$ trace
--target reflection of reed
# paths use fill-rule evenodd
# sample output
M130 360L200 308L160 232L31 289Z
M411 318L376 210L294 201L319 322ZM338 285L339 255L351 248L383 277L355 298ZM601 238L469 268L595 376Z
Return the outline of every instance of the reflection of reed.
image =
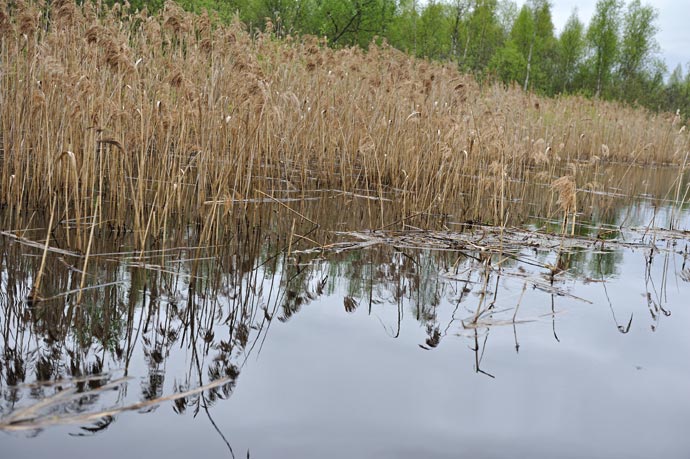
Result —
M400 313L411 313L416 320L424 324L427 336L421 348L428 350L436 349L449 334L455 334L458 327L468 332L460 334L471 339L476 371L494 377L481 366L490 333L494 327L513 326L516 353L520 350L517 325L546 319L551 322L554 340L560 341L555 324L559 313L557 303L563 299L591 304L590 300L574 294L566 284L600 284L612 310L614 328L624 334L630 330L633 316L624 323L619 323L606 284L618 275L624 250L646 248L644 227L638 231L627 231L625 236L607 239L605 244L596 238L544 236L542 243L528 243L527 233L485 228L479 234L424 231L372 232L353 232L348 234L355 239L333 247L341 254L331 257L339 267L339 274L348 280L345 307L369 302L369 313L378 317L387 332L394 337L400 333ZM650 313L655 322L662 314L669 315L663 304L663 288L657 292L650 272L655 253L652 249L647 264L646 282L649 292L647 298ZM688 238L684 232L664 231L663 238L669 241L661 271L662 285L667 281L670 267L669 257L678 256L671 248ZM441 304L453 306L450 315L444 318L438 312ZM525 313L520 309L529 286L530 296ZM492 232L503 235L503 240L494 239ZM524 246L520 249L513 245L517 240ZM539 300L538 292L544 293Z
M150 409L167 400L174 400L176 412L206 410L218 400L229 397L249 352L262 338L285 290L293 286L276 284L285 263L275 256L273 263L263 263L270 251L280 252L279 247L262 245L262 233L252 230L236 234L232 244L225 247L190 248L189 241L175 250L145 252L142 256L116 255L111 250L101 250L106 256L93 255L96 262L87 274L97 286L83 292L82 302L77 304L77 294L59 295L58 290L71 291L75 278L59 256L48 257L47 270L52 274L44 279L45 299L27 308L22 298L31 287L31 278L22 274L36 271L36 259L22 257L19 244L5 244L5 257L15 257L6 270L5 294L2 299L3 347L3 383L0 387L5 401L0 412L6 416L3 426L13 429L33 429L56 422L85 422L99 419L98 428L107 429L109 417L122 411ZM184 375L168 375L167 364L171 359L187 361L188 369ZM114 380L103 372L105 368L120 368L126 378ZM129 373L139 376L139 396L133 393L127 379ZM139 375L136 369L143 361L147 375Z
M250 352L259 352L273 322L288 322L313 300L342 291L345 312L371 314L391 337L401 336L405 318L419 322L427 333L420 346L428 351L442 346L447 337L459 334L472 341L476 370L483 373L482 358L487 349L489 330L506 324L513 327L518 350L517 325L532 320L551 319L556 340L557 303L561 298L582 301L565 286L565 281L603 282L618 271L623 249L649 249L647 285L649 310L656 323L666 310L663 301L666 276L660 290L652 280L651 266L663 251L664 273L671 264L672 245L650 248L648 229L614 228L605 222L580 219L575 236L564 238L543 231L492 227L471 223L453 224L446 215L446 224L461 231L424 231L409 229L414 222L439 216L419 216L405 221L406 230L342 231L380 225L380 221L402 221L401 208L391 203L381 210L366 199L335 193L306 204L264 202L228 218L233 223L222 226L212 217L183 232L170 231L141 251L135 235L96 236L87 273L82 273L81 253L61 249L70 230L58 225L51 235L41 292L42 301L25 304L40 263L41 248L28 243L45 237L45 229L12 232L0 242L5 261L0 309L2 327L2 413L9 428L41 427L53 421L96 422L90 429L105 429L119 412L130 409L151 410L164 401L173 401L176 413L207 411L214 403L230 396ZM635 222L634 208L625 210L611 197L611 213ZM683 233L656 230L655 241L686 238ZM172 374L169 362L186 362L185 374ZM136 385L107 373L117 367L124 377L136 376ZM552 195L539 202L525 203L526 208L553 203ZM88 280L80 303L77 298L82 277ZM515 214L528 213L516 204ZM4 227L28 227L14 223Z

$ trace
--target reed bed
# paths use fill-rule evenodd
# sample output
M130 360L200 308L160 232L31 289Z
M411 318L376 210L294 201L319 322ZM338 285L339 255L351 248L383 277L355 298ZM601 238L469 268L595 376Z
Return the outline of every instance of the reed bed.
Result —
M510 201L521 197L520 183L538 179L549 183L567 172L577 182L578 170L597 167L602 162L685 165L690 146L687 132L673 114L653 114L612 103L572 97L544 99L504 85L480 85L450 66L414 59L384 44L372 44L367 52L356 48L330 49L324 40L313 37L277 39L270 33L249 33L239 21L226 26L211 16L186 13L172 1L156 16L129 10L127 6L59 0L52 2L0 2L0 94L1 150L0 202L18 216L35 209L54 212L58 223L74 231L68 242L85 253L91 244L92 225L135 232L142 248L153 238L166 233L169 224L216 223L233 210L258 200L303 196L314 190L329 189L371 196L380 207L390 197L402 204L402 214L449 212L459 207L479 210L489 199L493 224L508 224Z

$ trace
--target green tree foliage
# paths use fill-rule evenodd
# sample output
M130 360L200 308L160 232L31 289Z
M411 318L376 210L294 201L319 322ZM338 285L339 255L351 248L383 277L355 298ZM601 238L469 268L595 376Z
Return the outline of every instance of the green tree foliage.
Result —
M450 16L447 11L447 5L433 0L431 0L423 10L419 22L419 29L417 41L417 56L430 57L440 59L446 59L450 57L452 50Z
M510 32L510 38L514 44L524 57L526 56L531 48L534 40L535 30L534 16L530 7L526 3L521 9Z
M313 14L317 7L317 0L301 0L297 1L289 0L253 0L255 1L244 0L246 3L245 7L240 9L241 17L251 26L263 28L269 20L273 30L278 36L299 32L303 30L310 30L314 27L313 18Z
M528 61L528 66L534 67L532 72L533 87L537 89L541 88L548 93L552 93L552 81L556 66L557 50L557 40L554 34L554 28L551 11L551 4L546 0L533 0L533 11L535 19L535 36L533 54L531 64Z
M654 8L648 5L642 6L640 0L633 0L629 3L627 11L624 17L622 39L620 45L618 76L617 74L618 83L617 88L620 92L616 95L620 98L630 101L638 100L643 97L646 88L654 79L658 70L654 58L659 48L655 38L658 28L656 24L658 13Z
M523 6L515 21L509 36L525 60L525 69L518 81L523 84L524 89L535 88L550 92L550 75L552 74L556 55L556 41L554 35L554 28L551 17L550 4L545 0L533 0Z
M318 0L317 13L321 25L319 33L328 37L330 43L337 46L352 45L367 46L375 36L386 36L389 27L393 22L397 7L395 0Z
M391 45L406 52L417 55L417 33L419 20L418 7L418 2L415 0L401 0L398 6L397 13L393 19L387 37Z
M620 19L622 4L621 0L598 0L594 15L587 30L586 39L590 54L588 64L585 69L588 74L587 85L597 98L607 90L617 58L618 51Z
M557 42L557 50L556 67L554 73L553 88L555 92L572 92L576 89L575 82L578 70L584 58L585 46L584 25L579 19L575 9L569 18Z
M463 68L479 73L483 72L488 66L488 64L494 54L502 45L505 39L503 31L498 21L496 0L476 0L473 4L472 8L467 20L467 32L465 44L459 64Z
M641 0L598 0L595 12L588 25L582 24L575 9L560 34L556 37L552 17L552 0L525 0L519 9L515 0L176 0L187 9L199 12L205 10L214 11L222 21L230 21L237 13L250 29L270 30L276 37L300 34L326 36L331 46L368 46L376 36L385 39L393 46L420 57L453 61L460 68L482 78L496 78L506 83L516 83L525 89L546 94L571 93L622 100L656 109L680 110L687 118L690 114L690 78L679 66L665 82L666 68L658 56L659 47L656 41L658 13L652 6L643 4ZM147 8L151 11L163 7L165 0L129 0L134 9Z
M690 113L690 65L687 74L684 78L682 66L679 64L670 75L668 82L663 92L663 97L664 101L663 105L671 110L677 110L687 117Z
M509 36L519 12L517 5L513 0L500 0L497 5L497 14L498 22L503 32L504 36Z
M506 84L513 82L523 81L526 73L527 62L525 58L514 41L510 40L496 52L489 63L489 71Z
M468 44L469 35L467 27L467 17L471 7L471 0L452 0L449 6L448 13L450 17L451 54L458 63L463 53L463 46Z

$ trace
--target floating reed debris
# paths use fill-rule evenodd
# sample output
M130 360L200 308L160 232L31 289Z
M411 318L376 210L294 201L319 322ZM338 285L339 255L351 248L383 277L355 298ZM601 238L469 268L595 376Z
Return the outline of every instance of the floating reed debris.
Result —
M645 227L637 228L632 227L623 229L617 237L612 234L605 239L595 236L563 236L541 231L516 228L507 228L478 225L471 230L461 232L421 230L386 230L341 232L336 233L349 240L292 252L306 254L324 252L340 252L365 249L378 245L390 246L399 248L444 251L472 251L500 255L520 252L524 248L557 252L598 249L650 249L651 243L645 240L650 229ZM659 245L662 241L671 246L675 246L684 241L690 241L690 231L668 230L661 228L654 228L657 245L653 246L656 251L671 251L673 249ZM549 267L535 261L538 267ZM603 230L598 233L599 234L607 232Z
M151 399L91 412L69 414L56 416L50 413L50 408L63 405L71 399L83 399L116 389L126 384L130 377L121 377L92 389L78 391L76 387L60 388L56 393L41 400L25 408L18 409L5 418L0 418L0 430L9 431L23 431L40 429L52 426L61 425L92 423L111 417L120 413L154 407L166 402L182 399L230 384L234 384L234 377L226 377L211 381L199 387ZM75 378L75 381L63 380L60 385L72 386L76 383L82 383L85 378ZM92 376L87 380L101 382L98 378Z

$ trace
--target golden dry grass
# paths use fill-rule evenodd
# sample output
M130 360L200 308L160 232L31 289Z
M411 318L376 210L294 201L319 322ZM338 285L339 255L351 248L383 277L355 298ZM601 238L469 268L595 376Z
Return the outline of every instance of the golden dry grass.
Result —
M463 195L463 205L479 207L492 196L494 222L506 223L506 201L520 196L514 185L542 174L549 184L568 163L589 169L604 161L682 164L690 148L688 137L671 114L656 115L615 104L572 97L544 99L499 84L480 88L474 80L445 65L413 59L389 47L372 45L368 53L354 48L332 50L318 38L275 40L270 34L248 34L239 22L224 27L208 16L187 14L171 2L156 16L86 2L80 7L70 0L58 0L49 4L23 1L0 4L0 111L2 143L0 201L18 214L33 208L50 209L54 200L59 218L77 227L76 237L83 251L91 221L136 231L143 245L150 235L164 230L169 221L184 223L214 219L251 200L322 188L365 193L380 197L394 191L408 213L431 209L441 213L455 207Z

